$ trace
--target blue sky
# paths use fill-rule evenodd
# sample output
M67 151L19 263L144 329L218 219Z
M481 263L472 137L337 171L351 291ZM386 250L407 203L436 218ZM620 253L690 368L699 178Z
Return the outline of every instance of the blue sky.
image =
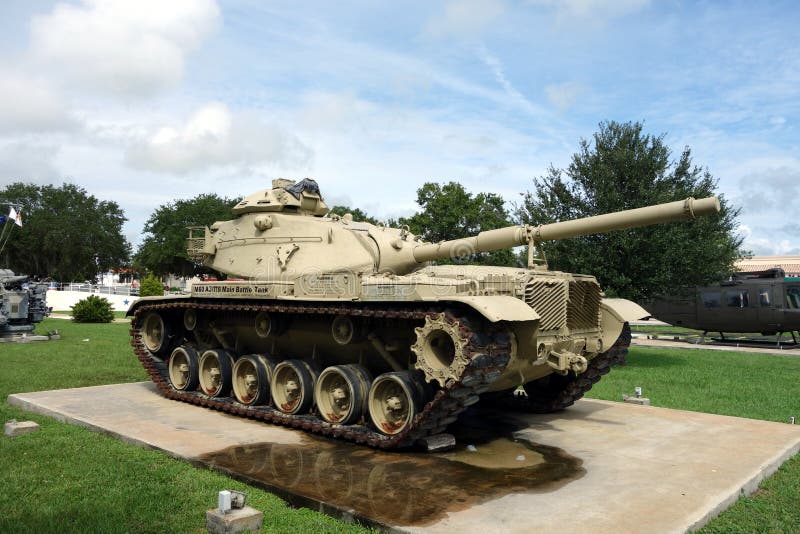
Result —
M138 1L89 0L72 2L5 1L0 9L0 185L17 180L47 183L75 182L100 198L116 200L128 214L127 235L136 244L146 217L160 204L209 192L238 197L269 186L272 177L316 177L329 204L349 203L381 217L413 213L416 189L426 181L460 181L473 191L494 191L513 203L550 164L565 168L582 138L590 138L602 120L643 121L648 134L664 134L676 157L688 145L696 162L719 179L720 191L742 210L740 221L746 247L757 254L800 254L800 225L794 217L800 192L800 93L800 5L795 2L704 2L629 0L553 0L378 3L374 2Z

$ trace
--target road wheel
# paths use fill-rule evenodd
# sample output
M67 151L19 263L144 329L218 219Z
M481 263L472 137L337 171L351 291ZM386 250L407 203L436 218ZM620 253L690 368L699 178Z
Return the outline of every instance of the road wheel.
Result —
M181 346L174 349L170 357L168 366L169 380L171 384L176 390L183 391L192 391L196 390L199 384L199 364L197 352L194 348L186 346Z
M366 409L366 402L371 383L371 377L368 371L362 366L354 364L328 367L320 375L315 387L315 398L321 417L331 423L346 425L353 424L359 421Z
M246 405L257 405L268 404L270 399L270 379L275 363L259 354L252 354L240 357L233 366L233 378L232 383L234 395L239 402Z
M296 359L281 361L276 367L271 379L270 386L275 407L282 412L291 415L307 413L313 405L314 395L314 385L316 374L312 366L302 360Z
M199 369L199 379L201 388L203 392L212 397L225 397L230 394L232 383L232 370L234 363L234 359L231 353L222 349L212 349L204 352L200 358Z
M415 414L421 410L423 398L421 386L408 371L384 373L374 380L370 389L368 402L370 418L377 429L382 433L388 435L393 435L401 433L411 425Z

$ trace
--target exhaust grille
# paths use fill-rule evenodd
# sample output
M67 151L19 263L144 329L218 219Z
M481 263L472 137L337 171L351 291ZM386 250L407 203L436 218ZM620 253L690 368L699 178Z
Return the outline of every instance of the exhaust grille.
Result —
M567 315L567 283L563 280L552 280L532 279L525 287L525 301L540 315L540 330L546 330L559 329L565 324Z
M584 281L572 281L569 285L569 297L567 307L567 326L570 330L581 329L592 329L598 327L600 318L599 312L601 299L599 285L594 281L582 280Z
M568 281L561 279L540 279L533 278L525 286L525 302L540 315L540 330L557 330L566 326L569 330L594 329L599 327L601 295L599 285L593 280L576 280Z

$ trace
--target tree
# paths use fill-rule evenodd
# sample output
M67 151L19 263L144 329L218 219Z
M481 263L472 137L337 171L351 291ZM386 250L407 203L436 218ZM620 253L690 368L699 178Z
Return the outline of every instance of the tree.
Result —
M19 206L23 220L23 227L8 227L9 221L4 229L7 240L0 256L0 264L15 271L44 278L49 277L64 281L95 280L99 274L128 264L130 256L130 246L122 232L122 226L126 219L122 210L116 202L99 200L77 185L65 183L59 187L51 185L42 186L17 182L0 191L0 202Z
M535 191L526 193L515 214L519 222L535 225L555 222L694 197L706 197L715 194L717 182L708 171L693 164L690 149L686 146L676 161L671 161L671 152L664 142L664 134L656 137L644 134L641 123L618 123L614 121L601 123L592 143L581 139L579 152L573 155L570 165L564 170L551 167L547 175L534 181ZM582 237L542 244L550 267L558 270L595 274L607 294L637 300L645 299L658 294L673 293L677 288L701 284L720 279L732 270L734 261L742 255L742 239L735 232L738 209L733 209L721 195L722 211L717 215L702 217L690 223L680 222Z
M110 323L115 317L112 305L107 299L94 295L89 295L87 298L80 300L72 307L72 321L80 323Z
M148 296L163 296L164 292L164 288L162 282L151 273L141 282L139 296L143 297Z
M500 228L512 225L503 198L493 193L479 193L474 195L466 191L461 184L452 181L446 184L426 183L417 191L417 202L423 210L408 218L400 218L399 223L408 225L412 233L422 236L426 241L435 242L473 236L482 231ZM516 258L512 249L474 254L467 258L456 259L460 263L475 263L489 265L502 265L511 266L516 265Z
M188 226L209 226L217 221L231 219L231 208L240 201L211 194L202 194L191 199L174 201L161 206L152 213L144 227L145 237L134 258L134 266L138 269L145 269L159 275L174 274L184 276L211 271L191 261L187 254Z
M354 220L360 222L365 222L378 225L380 221L377 219L368 215L362 210L359 208L350 208L345 206L337 205L329 209L329 215L333 214L342 216L348 213L352 214Z

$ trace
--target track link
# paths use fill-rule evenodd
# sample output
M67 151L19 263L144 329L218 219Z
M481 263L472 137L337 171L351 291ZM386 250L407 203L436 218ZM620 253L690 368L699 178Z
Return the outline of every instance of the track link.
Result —
M334 304L328 305L296 303L290 304L262 304L250 302L220 304L188 299L176 302L145 304L137 308L132 321L131 342L135 353L162 395L168 398L270 423L288 426L331 437L368 445L375 448L386 449L412 446L420 439L440 433L468 407L478 402L480 394L486 391L490 383L498 378L510 360L511 340L509 333L497 324L488 324L483 331L474 331L469 311L437 308L379 308L371 306ZM212 398L198 391L186 392L176 390L169 384L167 362L150 353L144 346L141 330L141 319L149 312L186 310L190 308L215 312L231 312L348 315L355 317L374 317L424 320L428 315L432 317L444 311L448 321L458 322L460 333L468 342L464 349L470 356L470 361L459 381L449 380L433 397L414 418L411 424L402 432L391 436L384 435L365 425L351 425L345 426L328 423L315 414L287 415L270 406L245 406L230 398Z

